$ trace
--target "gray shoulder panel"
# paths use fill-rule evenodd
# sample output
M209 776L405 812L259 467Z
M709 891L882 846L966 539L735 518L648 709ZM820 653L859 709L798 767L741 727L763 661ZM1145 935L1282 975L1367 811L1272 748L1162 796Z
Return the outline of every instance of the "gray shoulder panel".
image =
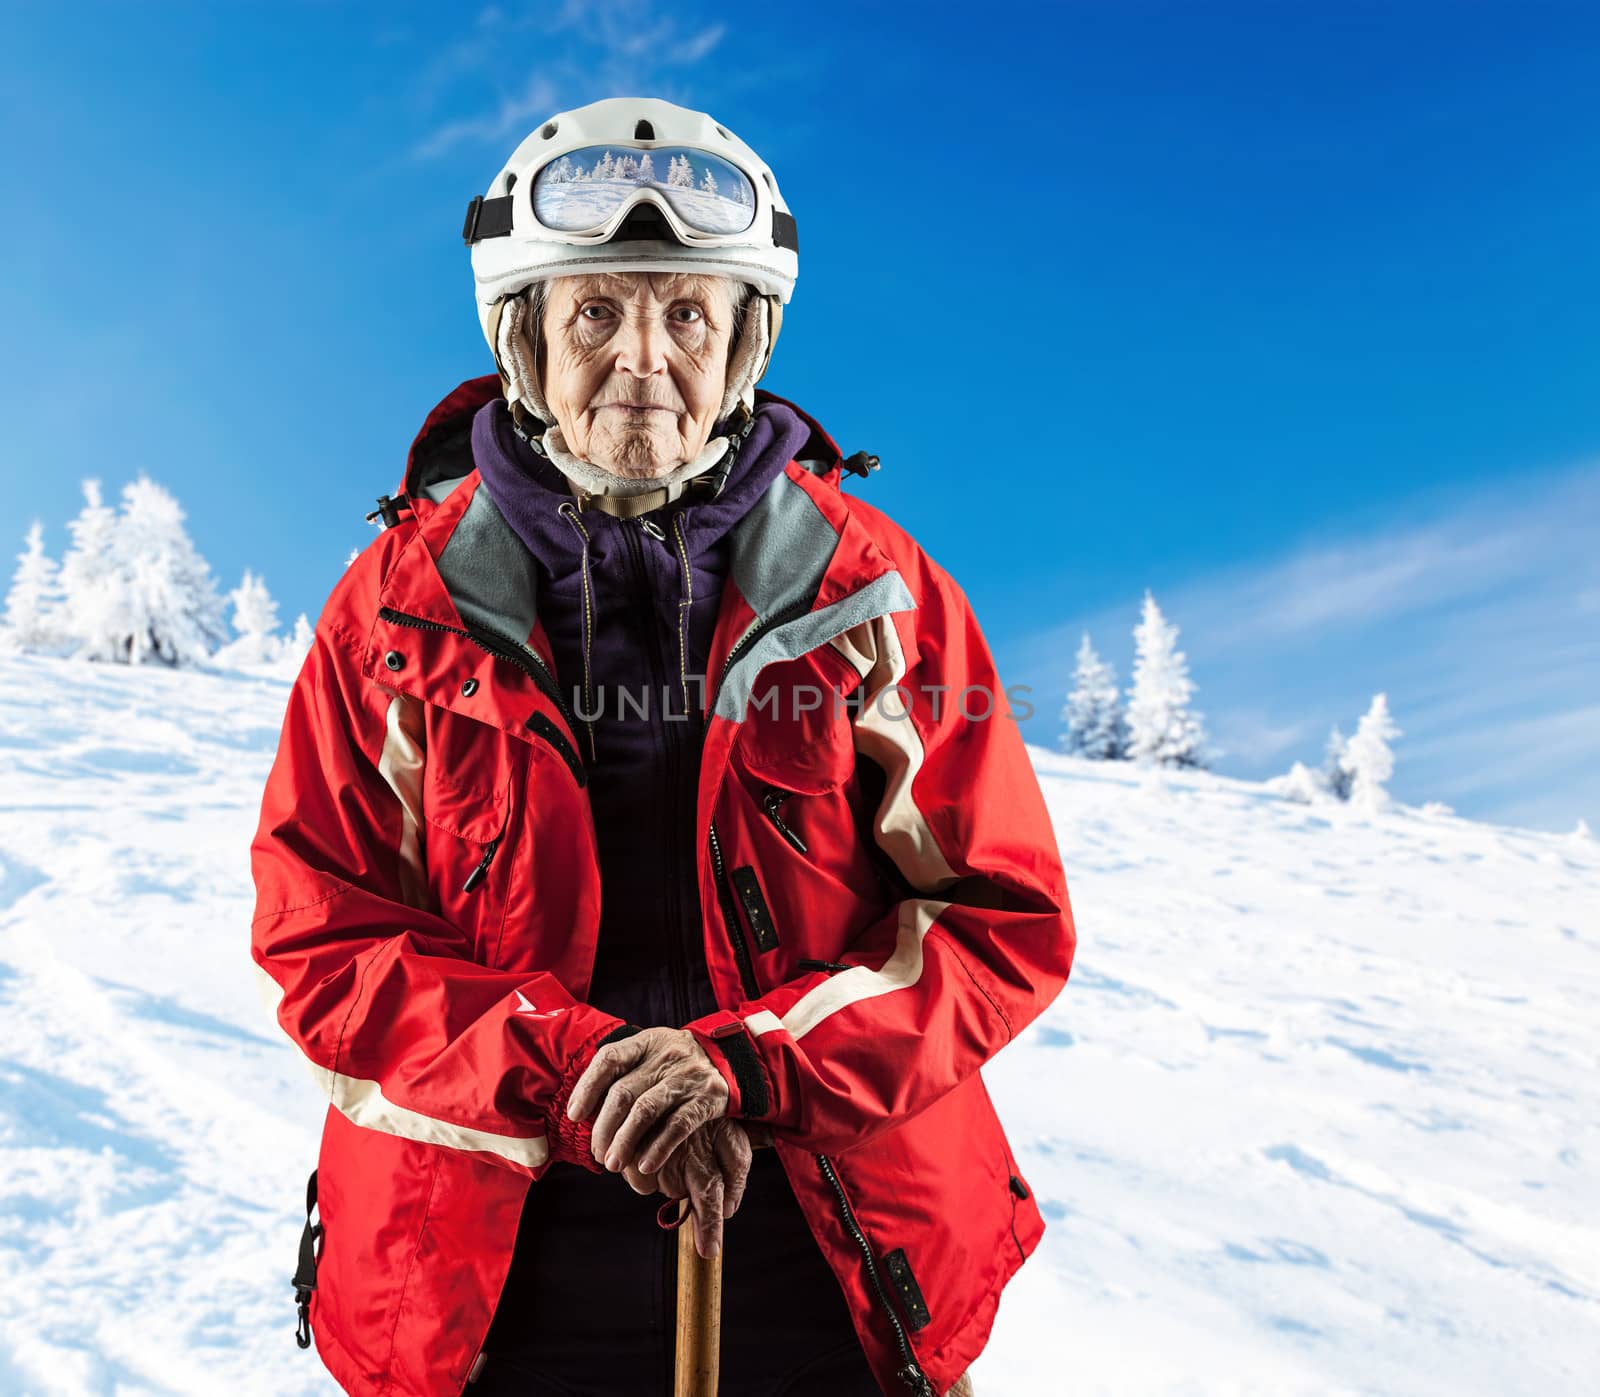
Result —
M737 523L731 533L731 571L737 587L760 620L815 597L837 543L836 531L804 489L783 473L776 476L753 507Z
M716 698L717 715L742 723L758 674L768 664L801 656L857 625L887 613L916 609L916 604L898 571L887 572L854 592L821 609L798 616L764 634L726 676Z
M495 505L487 489L480 484L439 556L437 568L459 614L467 622L492 629L524 643L533 628L537 607L537 565L529 550Z

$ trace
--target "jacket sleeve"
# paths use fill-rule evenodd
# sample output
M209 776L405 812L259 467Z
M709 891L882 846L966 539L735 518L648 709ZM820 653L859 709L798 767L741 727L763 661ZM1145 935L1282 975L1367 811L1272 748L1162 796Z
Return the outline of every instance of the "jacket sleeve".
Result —
M362 676L362 646L324 614L290 695L250 854L256 897L251 949L264 993L333 1105L357 1126L461 1151L535 1177L551 1159L569 1160L593 1171L586 1123L567 1121L564 1108L571 1088L600 1044L629 1030L621 1020L574 1000L555 976L497 971L475 960L464 932L427 909L422 823L417 795L423 755L397 718L395 695Z
M918 1112L973 1074L1056 997L1068 978L1076 941L1061 860L1037 778L997 677L991 653L962 590L924 555L920 606L865 623L832 642L863 676L852 725L857 753L878 763L886 778L872 833L899 873L906 897L854 936L833 972L810 971L751 1000L688 1024L730 1084L730 1114L767 1123L794 1144L826 1153L856 1145Z

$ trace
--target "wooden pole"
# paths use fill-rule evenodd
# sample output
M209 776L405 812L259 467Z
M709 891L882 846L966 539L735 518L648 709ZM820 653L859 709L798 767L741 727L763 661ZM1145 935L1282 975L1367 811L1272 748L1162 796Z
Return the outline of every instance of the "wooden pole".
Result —
M681 1222L678 1228L677 1319L675 1397L717 1397L719 1378L721 1285L721 1252L709 1260L700 1257L694 1243L694 1225L687 1200L680 1201Z

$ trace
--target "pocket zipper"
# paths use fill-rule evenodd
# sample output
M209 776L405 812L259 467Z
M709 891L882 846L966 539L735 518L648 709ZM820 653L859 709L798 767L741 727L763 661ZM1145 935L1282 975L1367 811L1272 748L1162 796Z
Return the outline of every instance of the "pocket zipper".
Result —
M763 812L789 844L801 853L807 853L807 847L803 839L790 827L783 822L776 808L797 793L769 784L766 788L761 801Z
M485 877L489 866L501 842L502 836L497 835L489 841L479 862L469 873L462 887L462 893L470 893Z

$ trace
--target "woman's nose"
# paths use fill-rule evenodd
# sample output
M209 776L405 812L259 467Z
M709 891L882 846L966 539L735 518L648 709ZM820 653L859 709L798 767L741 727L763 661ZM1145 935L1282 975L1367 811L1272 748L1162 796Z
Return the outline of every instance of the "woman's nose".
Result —
M618 332L616 343L616 365L619 370L643 377L664 371L667 366L667 337L665 328L652 316L630 316L625 318Z

